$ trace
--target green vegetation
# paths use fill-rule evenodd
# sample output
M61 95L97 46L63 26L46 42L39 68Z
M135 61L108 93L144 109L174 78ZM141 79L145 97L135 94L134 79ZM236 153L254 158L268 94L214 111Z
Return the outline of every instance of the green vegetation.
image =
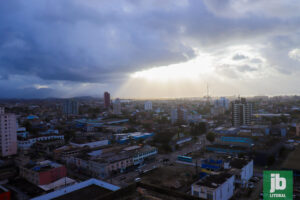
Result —
M213 142L214 142L215 138L215 134L211 132L209 132L208 134L207 132L206 138L208 141Z
M193 124L192 122L191 127L191 135L194 136L198 136L206 133L207 129L206 124L205 122L201 122L197 124Z

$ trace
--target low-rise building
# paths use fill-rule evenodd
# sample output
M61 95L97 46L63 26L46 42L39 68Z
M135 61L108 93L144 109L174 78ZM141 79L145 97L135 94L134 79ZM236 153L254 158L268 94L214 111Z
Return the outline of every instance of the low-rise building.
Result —
M214 145L210 145L206 146L206 150L209 151L215 152L215 153L232 154L246 153L250 151L251 150L247 147L241 146L225 145L217 144L212 144Z
M154 133L147 133L139 132L135 132L133 133L129 133L115 134L116 139L118 143L123 144L128 143L132 138L132 140L136 140L137 142L137 140L146 139L151 137L154 136Z
M227 200L231 198L233 196L235 188L234 184L235 176L231 174L224 172L219 174L213 175L208 175L191 185L191 194L194 196L205 199L214 200Z
M61 178L66 177L66 170L65 166L55 162L48 160L46 160L41 162L35 163L30 163L24 166L20 166L20 176L24 178L31 183L35 184L36 185L46 185L51 183Z
M68 165L71 165L75 166L79 169L85 170L83 171L88 174L89 174L94 177L105 178L107 178L109 174L107 169L108 163L103 161L104 160L90 160L88 156L84 155L80 156L72 157L68 157L66 161Z
M117 155L111 156L113 157L106 158L107 163L108 161L107 169L110 173L115 172L122 172L128 168L129 167L133 166L133 160L131 154L124 153L126 154Z
M235 183L241 184L243 186L247 186L248 182L251 178L253 175L253 160L248 159L244 158L234 158L229 161L230 162L225 162L224 167L226 169L233 169L229 171L231 172L230 173L235 175Z
M39 141L34 144L34 147L37 152L45 152L49 154L52 154L53 152L52 150L58 147L63 146L65 142L64 141L64 140L59 139L55 139L53 140Z
M87 146L91 148L95 148L107 145L111 144L110 143L110 141L106 139L97 141L89 142L84 142L80 143L70 142L71 145L77 147L82 147Z
M18 140L17 143L18 141L18 148L21 150L27 150L34 144L39 141L43 141L56 140L60 140L64 141L64 135L49 135L47 136L40 136L26 139L22 140Z
M152 157L155 156L158 152L157 148L153 147L149 147L149 146L147 147L142 148L144 149L139 150L135 153L133 157L133 161L134 165L136 165L143 162L144 160L150 158L148 157Z
M79 148L81 147L75 147L71 145L67 145L58 148L54 150L53 151L53 155L56 161L57 160L66 161L67 159L71 157L75 157L81 153L85 151L89 150L89 147L85 147Z
M232 135L233 136L220 136L216 138L215 143L220 144L228 145L241 146L250 147L254 145L254 142L252 138L248 137L240 137Z

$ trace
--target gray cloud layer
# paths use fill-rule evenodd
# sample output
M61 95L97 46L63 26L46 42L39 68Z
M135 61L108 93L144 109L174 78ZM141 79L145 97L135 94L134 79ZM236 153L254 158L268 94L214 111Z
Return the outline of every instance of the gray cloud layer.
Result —
M156 0L143 1L127 0L98 1L92 0L61 0L57 1L47 0L12 0L8 1L0 1L0 81L10 86L0 85L1 97L33 96L40 97L59 95L62 88L58 88L61 83L72 82L76 85L82 83L102 83L120 84L122 80L126 80L129 73L155 66L160 66L189 60L196 56L194 48L209 52L224 48L230 45L248 43L257 43L268 44L262 48L257 49L277 71L287 74L299 69L299 61L289 57L288 52L300 46L300 21L299 15L300 3L294 0L288 1L276 1L258 0L254 1L210 0L205 1L191 0L168 0L164 1ZM237 67L235 71L257 71L250 63L260 63L261 59L253 58L249 64ZM34 89L36 84L55 85L50 89ZM232 59L237 60L242 60L248 57L238 53ZM32 80L28 77L37 77Z

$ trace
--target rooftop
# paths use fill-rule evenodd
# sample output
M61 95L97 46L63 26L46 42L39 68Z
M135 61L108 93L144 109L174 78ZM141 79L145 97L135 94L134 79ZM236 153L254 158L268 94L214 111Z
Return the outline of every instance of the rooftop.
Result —
M242 150L246 150L249 148L241 146L227 145L218 144L214 144L212 145L208 145L207 147L219 148L228 149Z
M98 198L102 196L111 192L110 190L103 188L94 184L72 192L56 198L53 199L56 200L71 200L69 199L76 200L89 199L93 199Z
M230 162L230 166L234 168L241 169L250 162L248 159L238 158L233 158Z
M66 200L70 199L74 200L89 199L100 199L102 195L103 196L107 194L117 190L120 189L119 187L100 180L94 179L90 179L83 182L70 186L60 189L55 191L32 199L33 200L43 200L47 199L48 200L52 199L59 200Z
M209 175L200 180L201 181L196 182L197 185L202 186L203 186L211 188L217 188L222 184L229 178L233 175L225 172L223 173L222 173L214 175Z
M53 161L47 160L39 162L38 163L32 162L26 165L25 167L34 171L39 172L44 171L48 171L49 169L61 167L62 165Z

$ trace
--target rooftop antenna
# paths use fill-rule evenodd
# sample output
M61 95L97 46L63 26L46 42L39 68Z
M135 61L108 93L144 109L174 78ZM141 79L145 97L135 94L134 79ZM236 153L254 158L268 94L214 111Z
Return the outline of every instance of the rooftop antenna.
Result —
M207 82L207 97L206 95L207 99L207 103L209 103L209 87Z

